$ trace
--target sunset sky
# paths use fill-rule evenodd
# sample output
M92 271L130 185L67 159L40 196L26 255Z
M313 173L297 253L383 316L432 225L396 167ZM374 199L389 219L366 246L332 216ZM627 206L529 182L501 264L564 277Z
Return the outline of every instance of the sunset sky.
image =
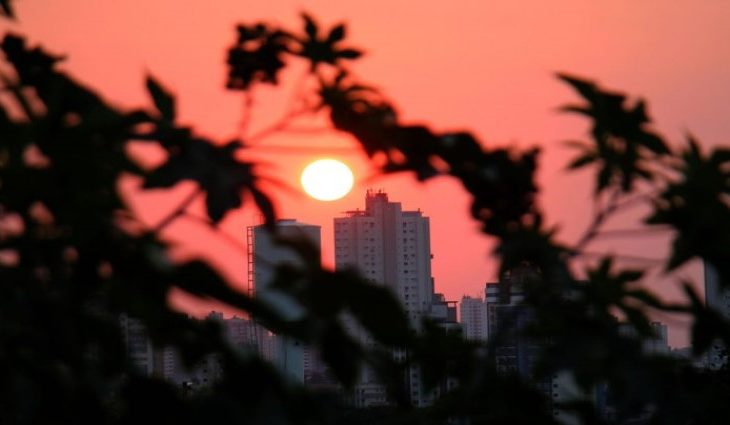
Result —
M358 1L136 0L118 2L91 0L19 1L17 5L18 23L9 26L53 52L69 55L62 68L99 91L109 101L121 107L151 106L143 85L146 73L153 74L177 95L180 120L200 133L221 142L236 136L242 113L242 95L224 91L226 49L234 42L236 23L273 22L300 31L300 12L306 10L327 27L344 20L348 25L348 44L364 49L367 54L352 67L357 76L378 87L396 106L407 123L426 123L437 130L470 130L487 146L541 147L540 200L550 223L559 224L561 240L574 241L586 226L591 214L591 172L567 175L563 170L571 152L560 143L569 139L586 139L587 121L557 112L559 106L579 99L553 76L558 71L569 72L646 99L657 129L677 145L689 131L707 147L727 144L730 131L730 8L725 0L663 1L614 0L610 2L570 1ZM495 263L489 259L491 241L479 235L468 215L468 200L458 184L443 177L421 186L409 175L377 177L353 141L331 131L311 135L287 134L261 141L250 152L269 163L260 171L289 185L293 192L271 186L281 216L322 226L324 263L332 264L332 219L343 211L364 206L365 190L370 187L387 191L392 200L402 202L404 209L420 209L431 218L433 269L437 290L453 300L482 293L485 282L495 279ZM177 222L165 235L178 242L181 255L205 255L239 285L245 283L245 253L225 238L212 237L205 227L193 222ZM355 172L355 189L342 200L326 203L309 198L299 190L298 175L307 163L324 156L348 162ZM280 90L258 89L251 123L253 132L276 120L287 102L291 77ZM592 249L658 258L666 254L666 237L641 237L630 240L615 240ZM191 188L185 186L171 195L129 195L142 218L153 225ZM254 209L245 208L226 217L221 229L245 245L245 226L257 223ZM266 145L322 146L308 153L266 150ZM639 211L609 223L614 228L636 228ZM667 298L676 295L674 280L653 280ZM675 331L670 342L681 345L687 336ZM131 194L137 182L126 181L123 188ZM701 279L698 266L684 273Z

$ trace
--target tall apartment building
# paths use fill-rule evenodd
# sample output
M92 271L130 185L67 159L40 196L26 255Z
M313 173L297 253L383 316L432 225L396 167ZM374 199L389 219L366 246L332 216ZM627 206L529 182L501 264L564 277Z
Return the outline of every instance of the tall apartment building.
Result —
M403 211L400 202L390 202L385 192L367 190L364 210L358 209L346 212L344 217L334 218L335 262L337 269L352 267L358 269L363 276L372 282L389 287L401 302L412 324L418 328L422 318L431 314L434 297L433 279L431 275L430 220L419 211ZM377 405L386 403L385 391L371 371L365 370L356 389L355 404L361 406ZM407 379L412 403L417 406L428 404L433 395L424 393L420 380L420 374L416 369L408 373ZM373 344L369 336L350 321L349 328L364 344ZM400 357L406 353L394 353Z
M334 218L336 268L355 267L369 280L390 287L400 300L414 325L418 325L422 316L430 312L434 291L431 273L430 230L429 217L424 217L420 211L403 211L399 202L389 202L387 194L381 191L368 191L366 195L366 207L364 211L359 209L346 212L346 217Z
M284 264L299 265L301 260L295 252L288 248L277 243L264 225L259 225L247 228L247 242L249 258L248 264L249 288L253 289L256 298L280 313L287 320L298 320L304 313L303 308L294 300L272 287L276 272L276 266ZM301 342L289 338L276 336L275 341L275 363L284 374L299 382L304 382L305 372L305 359L304 352L305 348ZM293 219L284 219L276 222L277 234L285 238L296 238L308 240L318 251L321 246L321 231L319 226L300 223ZM259 326L258 346L262 348L266 346L267 331Z
M524 280L534 278L534 272L527 267L505 273L499 283L488 283L485 288L485 300L487 315L487 336L489 340L499 339L496 349L496 366L499 371L505 373L516 373L527 378L531 377L533 366L537 360L542 347L540 341L532 341L519 335L533 320L533 314L529 307L523 304L525 294L523 288ZM549 382L536 383L538 387L547 389Z
M487 310L485 301L480 298L475 298L468 296L463 296L460 305L460 321L462 325L464 338L468 340L477 341L486 341L488 332L487 323Z
M583 392L576 383L572 374L561 372L538 379L533 373L542 350L547 342L525 337L521 333L535 320L532 309L524 303L525 297L525 286L531 282L539 281L541 277L538 270L526 263L504 274L498 283L488 283L485 288L485 300L487 316L487 338L495 344L496 367L499 373L514 374L531 383L551 402L553 415L557 422L566 425L579 424L578 418L574 413L555 407L562 403L568 403L595 398L595 394Z
M574 373L568 370L559 370L549 376L538 378L532 373L545 344L550 344L549 340L538 340L520 335L520 331L531 325L535 319L532 309L524 303L526 295L526 285L540 281L541 277L539 271L526 263L502 275L499 283L487 283L486 288L486 295L488 339L500 338L495 342L497 369L503 373L515 373L531 383L544 394L550 403L555 422L565 425L570 425L582 423L577 412L562 408L561 405L569 405L575 403L590 402L597 406L599 414L610 423L615 407L608 401L610 390L604 383L587 390L579 385ZM667 325L659 322L651 322L654 337L644 341L643 347L644 353L660 355L669 354ZM617 329L620 334L628 337L637 336L636 330L629 323L620 323L616 320ZM563 295L570 298L570 292Z
M126 356L138 371L143 374L149 376L159 371L159 361L156 362L155 350L151 342L147 329L141 321L126 314L121 314L118 319L121 333L126 349Z

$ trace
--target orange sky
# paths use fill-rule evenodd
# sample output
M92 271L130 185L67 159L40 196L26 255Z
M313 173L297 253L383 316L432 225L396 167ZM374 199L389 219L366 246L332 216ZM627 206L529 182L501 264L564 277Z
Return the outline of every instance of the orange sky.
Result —
M543 146L539 180L543 191L540 199L551 223L561 223L561 238L573 242L590 219L590 185L588 173L566 176L562 169L569 155L559 141L586 137L587 122L555 112L558 106L578 99L552 76L558 70L596 79L607 86L645 97L659 129L675 143L689 130L708 146L726 144L730 128L727 109L730 91L730 8L725 0L621 1L602 2L570 1L380 1L252 1L128 0L121 2L90 0L16 1L19 23L11 26L55 52L70 55L63 67L120 106L150 105L143 84L146 71L153 74L176 93L181 121L220 141L235 135L242 109L241 95L223 91L225 49L234 41L234 24L264 20L299 29L298 11L306 10L327 26L342 20L348 22L349 41L368 53L355 67L356 74L378 86L396 104L406 121L427 123L438 130L470 129L487 145ZM308 198L299 192L273 191L282 216L322 225L325 263L331 263L332 218L345 210L363 206L366 187L383 188L406 209L421 208L431 219L436 289L456 301L462 294L479 295L485 282L494 278L495 264L487 260L491 242L478 234L467 213L468 200L455 182L441 179L419 186L410 176L376 177L358 150L328 155L348 162L354 169L358 182L354 191L339 202L323 203ZM169 227L168 236L180 242L180 252L209 257L240 285L245 280L244 254L226 239L212 238L197 224L181 222ZM297 175L308 162L321 155L263 155L271 164L262 171L298 189ZM256 92L259 107L253 113L254 128L275 120L287 96L265 88ZM320 145L352 148L354 142L332 133L313 136L286 135L262 143ZM153 223L163 216L174 197L185 196L185 187L170 197L134 196L143 218ZM661 238L613 242L599 247L644 256L663 255ZM228 216L221 227L243 245L245 227L255 222L255 211L247 208ZM614 227L635 227L629 215L614 222ZM672 281L659 284L667 297L676 294ZM671 335L675 344L685 342L681 331ZM687 273L700 277L696 266Z

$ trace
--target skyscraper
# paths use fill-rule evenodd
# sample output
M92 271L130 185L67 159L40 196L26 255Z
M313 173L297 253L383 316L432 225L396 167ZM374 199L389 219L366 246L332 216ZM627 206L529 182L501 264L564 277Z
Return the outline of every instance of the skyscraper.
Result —
M397 295L414 325L418 325L421 317L430 313L434 290L431 272L430 227L428 217L424 217L420 211L403 211L399 202L390 202L385 192L368 190L366 194L366 207L364 211L359 209L346 212L346 216L334 219L335 245L335 260L336 268L355 267L371 282L387 285Z
M334 218L335 254L336 269L353 267L359 270L363 276L372 282L389 287L400 301L413 325L418 328L423 317L431 314L434 297L433 279L431 275L431 260L429 219L419 211L403 211L400 202L390 202L385 192L367 190L365 211L358 209L346 212L344 217ZM366 369L362 375L355 396L355 404L362 406L385 404L384 389L370 371ZM414 405L423 405L429 402L431 395L424 393L420 380L420 373L416 370L410 370L406 379L410 390L411 400ZM351 321L349 330L366 345L373 343L365 332L360 331ZM402 356L406 353L395 353L394 356Z
M248 227L247 234L249 261L249 287L255 291L255 297L280 313L282 317L288 320L296 320L304 313L303 308L292 299L272 287L276 272L276 267L285 264L297 265L302 261L294 251L277 243L264 225ZM282 372L299 382L304 382L305 370L304 348L301 342L286 337L276 337L275 362ZM276 222L278 235L287 238L302 238L307 240L319 250L321 245L320 226L300 223L293 219L283 219ZM259 328L259 347L265 346L266 330Z
M483 299L464 296L460 304L460 321L463 327L463 334L465 339L476 341L487 341L487 308Z

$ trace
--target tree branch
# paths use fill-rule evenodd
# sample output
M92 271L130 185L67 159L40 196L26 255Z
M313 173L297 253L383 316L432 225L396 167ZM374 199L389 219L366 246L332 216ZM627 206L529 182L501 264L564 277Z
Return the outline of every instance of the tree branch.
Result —
M292 119L305 113L308 109L306 103L306 97L303 89L305 81L309 75L308 73L302 73L296 82L285 113L281 118L269 126L252 135L244 140L249 144L267 137L274 133L283 130L288 126Z
M622 254L610 254L595 252L586 251L578 252L577 251L572 254L575 256L593 257L594 258L598 257L601 258L608 256L618 260L622 260L639 262L650 263L654 265L660 265L664 263L663 259L652 258L639 256L630 255Z
M642 234L659 233L667 232L673 229L669 226L651 226L651 227L632 229L618 229L602 230L597 232L595 236L596 238L613 237L619 237L634 236Z
M245 140L247 131L251 120L252 114L252 110L254 102L253 95L250 91L254 88L249 88L251 89L245 91L243 95L244 99L243 107L242 116L241 120L239 124L239 134L241 139Z
M594 216L593 220L585 231L583 235L576 244L572 254L573 256L577 255L592 241L600 234L600 227L616 212L649 200L654 196L654 192L645 193L630 197L620 200L622 192L617 188L611 195L606 206L598 211Z

